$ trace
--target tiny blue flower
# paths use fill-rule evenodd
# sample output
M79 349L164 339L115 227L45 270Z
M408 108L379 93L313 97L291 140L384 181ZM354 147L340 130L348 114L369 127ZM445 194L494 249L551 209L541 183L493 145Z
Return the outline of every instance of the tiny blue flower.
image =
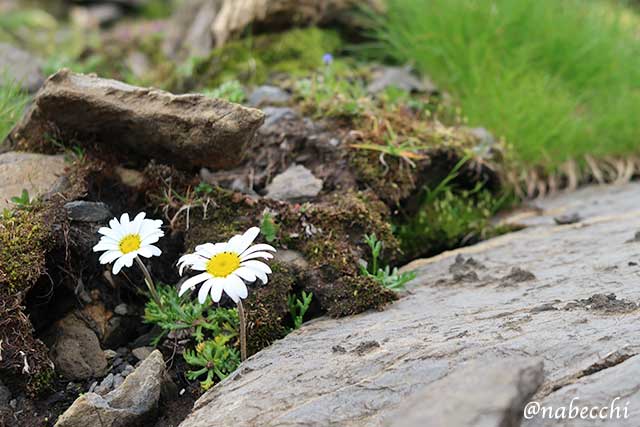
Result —
M333 55L329 53L325 53L322 58L324 64L327 65L327 66L332 64L334 57L333 59Z

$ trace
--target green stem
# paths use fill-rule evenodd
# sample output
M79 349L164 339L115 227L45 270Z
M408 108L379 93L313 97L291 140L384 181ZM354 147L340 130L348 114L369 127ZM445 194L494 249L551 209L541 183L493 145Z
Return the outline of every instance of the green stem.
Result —
M136 255L135 259L138 265L142 271L145 278L145 282L151 294L152 298L161 309L162 303L157 292L152 278L148 270L140 258Z
M240 327L240 341L241 357L241 361L245 361L247 358L247 351L246 328L246 318L244 309L241 298L237 303L239 319Z

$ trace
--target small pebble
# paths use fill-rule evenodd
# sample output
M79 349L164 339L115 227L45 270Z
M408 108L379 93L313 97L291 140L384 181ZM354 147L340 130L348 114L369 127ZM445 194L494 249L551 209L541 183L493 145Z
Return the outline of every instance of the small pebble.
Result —
M123 303L118 305L114 308L114 312L119 315L124 316L128 314L128 305Z

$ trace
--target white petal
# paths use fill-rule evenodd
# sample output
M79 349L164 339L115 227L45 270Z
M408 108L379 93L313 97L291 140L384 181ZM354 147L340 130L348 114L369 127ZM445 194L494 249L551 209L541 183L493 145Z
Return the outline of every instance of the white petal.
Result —
M261 271L265 273L270 274L272 273L272 271L268 265L260 261L252 260L248 260L250 261L245 261L240 264L242 266L251 268L252 270L256 270Z
M141 212L136 215L136 216L132 222L132 233L140 234L140 232L141 226L146 215L146 213L145 212Z
M240 277L240 278L249 282L254 282L256 279L256 273L251 269L247 267L240 267L234 271L233 274L235 274Z
M203 270L207 268L195 268L196 266L199 267L206 264L207 259L202 257L197 254L193 253L184 255L179 259L177 264L179 268L179 273L181 276L185 267L191 268L195 270Z
M268 278L267 274L261 271L255 270L251 270L255 273L256 277L260 279L263 283L263 284L267 284L268 282Z
M206 258L210 258L215 255L222 252L226 249L227 243L215 243L217 244L210 243L206 243L201 245L196 246L195 251L200 255Z
M239 298L235 291L234 287L230 281L231 277L236 277L231 275L230 275L225 278L224 278L221 283L224 291L236 304L239 300Z
M261 251L271 251L276 252L276 249L270 245L266 244L257 244L252 246L247 249L242 254L243 256L246 255L256 252Z
M159 237L163 237L165 232L161 229L162 221L156 220L145 219L141 222L139 233L143 239L153 236L157 235Z
M110 241L106 241L101 239L98 244L97 244L93 247L93 251L96 252L102 251L119 250L119 246L117 243L113 243Z
M235 300L232 295L234 295L242 299L246 298L248 294L247 288L243 281L237 276L231 274L225 279L224 286L224 290L227 294L231 296L235 303L239 302L236 298Z
M120 219L120 223L127 231L128 232L129 230L128 226L129 228L130 221L128 213L123 213Z
M118 250L112 250L114 251L109 251L105 252L100 256L99 261L102 264L107 264L112 262L124 254Z
M118 218L114 218L110 220L109 225L111 229L120 233L122 231L121 228L120 222L116 219Z
M141 244L142 246L149 245L156 243L157 243L162 236L158 234L151 234L146 237L142 239Z
M179 292L179 296L182 296L186 291L191 289L200 283L206 280L212 276L207 272L201 273L188 279L182 284Z
M147 246L143 246L137 251L139 255L140 255L146 258L150 258L153 256L158 256L162 254L161 250L155 246L151 245L145 245Z
M244 261L257 258L269 259L273 258L273 254L272 254L268 252L254 252L247 255L243 255L241 258L241 261Z
M198 293L198 300L200 304L204 304L211 288L211 285L210 280L206 280L201 286Z
M112 239L116 241L116 242L122 237L118 231L118 230L113 229L108 227L101 227L98 231L98 233L103 235L104 236Z
M212 298L213 302L219 302L221 298L223 290L223 280L225 279L219 279L216 278L208 280L212 282L210 293Z
M245 251L252 243L259 234L261 230L257 227L252 227L246 231L243 235L239 236L234 236L229 242L230 250L239 254Z
M133 261L135 257L135 252L131 252L131 253L126 254L121 257L117 259L113 266L113 270L112 271L114 275L117 275L124 266L128 267L132 267Z

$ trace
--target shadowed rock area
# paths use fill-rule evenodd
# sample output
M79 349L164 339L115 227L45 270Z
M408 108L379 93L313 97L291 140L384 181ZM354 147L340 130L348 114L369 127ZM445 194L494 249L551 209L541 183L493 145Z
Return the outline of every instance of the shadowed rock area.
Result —
M202 95L175 95L163 91L133 86L118 81L74 73L67 70L62 70L50 77L36 96L33 106L11 134L10 140L20 148L42 149L55 137L68 143L77 142L82 145L95 145L98 150L109 154L126 163L156 159L184 169L191 169L204 166L214 169L227 169L238 165L256 131L265 118L260 110L245 107L222 100L209 98Z
M540 203L542 214L517 217L532 227L470 247L411 263L406 269L416 269L418 276L407 295L383 312L371 312L345 319L321 319L309 323L248 360L235 373L201 397L181 427L278 425L301 426L355 426L410 425L422 410L406 403L423 395L421 403L443 425L458 425L462 415L443 407L443 395L462 395L460 411L467 411L465 425L499 426L510 425L549 425L538 419L522 420L522 409L535 389L533 400L569 403L568 396L579 395L592 404L607 405L618 395L629 401L629 422L639 417L638 388L631 379L640 347L636 324L640 320L638 276L638 243L627 243L640 227L640 184L615 187L589 188ZM449 268L473 257L474 262L464 262L465 268L473 270L478 277L475 281L460 280ZM557 226L552 218L569 210L581 213L581 222ZM532 273L523 281L513 280L513 268ZM481 395L497 397L487 404L466 404L473 395L472 402L481 402ZM535 373L536 360L544 360L543 372ZM514 358L532 359L513 368ZM573 425L592 425L590 420L573 420ZM629 425L616 420L607 420L602 425ZM616 298L591 298L599 294L615 294Z

